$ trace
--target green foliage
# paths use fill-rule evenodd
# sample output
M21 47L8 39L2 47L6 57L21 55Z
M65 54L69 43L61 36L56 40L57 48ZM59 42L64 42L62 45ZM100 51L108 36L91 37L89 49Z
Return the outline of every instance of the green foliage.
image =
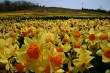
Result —
M76 16L78 17L70 16L72 17L68 16L41 16L43 17L37 16L11 16L9 17L0 17L1 22L2 21L7 20L9 21L14 20L17 22L21 22L25 20L57 20L58 19L65 20L73 18L74 19L88 19L92 20L97 19L101 20L106 19L110 19L110 17L88 17L84 16L86 17Z

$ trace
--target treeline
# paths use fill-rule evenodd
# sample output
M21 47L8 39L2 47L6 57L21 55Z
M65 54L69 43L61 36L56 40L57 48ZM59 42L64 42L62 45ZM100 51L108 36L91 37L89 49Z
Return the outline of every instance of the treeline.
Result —
M12 2L9 0L5 0L2 2L0 2L0 12L7 11L14 11L23 10L35 7L45 7L38 4L39 3L35 4L30 2L24 1L18 1Z
M100 9L90 9L82 8L82 10L91 11L104 13L110 13L110 10L108 11Z

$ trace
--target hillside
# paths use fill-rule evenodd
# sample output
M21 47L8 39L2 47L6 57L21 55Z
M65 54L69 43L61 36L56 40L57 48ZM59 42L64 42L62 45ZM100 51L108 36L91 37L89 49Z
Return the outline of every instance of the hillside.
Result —
M57 7L35 7L25 10L17 11L3 12L0 13L0 16L11 16L16 15L17 16L26 15L30 15L43 16L110 16L110 14L106 13L103 13L91 11L83 10L76 9L72 9Z

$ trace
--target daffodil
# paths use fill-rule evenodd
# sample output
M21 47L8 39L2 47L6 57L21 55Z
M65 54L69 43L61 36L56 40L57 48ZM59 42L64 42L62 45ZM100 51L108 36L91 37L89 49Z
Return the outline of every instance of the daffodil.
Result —
M110 73L110 70L108 69L104 72L106 73Z
M14 41L10 38L5 40L4 39L0 39L0 42L3 42L1 43L0 44L0 63L5 64L6 71L7 70L9 70L10 68L11 72L13 72L15 71L14 67L13 67L11 62L13 62L13 58L17 57L16 56L15 50L18 50L19 49L17 44L12 45L12 41Z
M86 34L86 38L85 42L87 42L91 44L91 45L95 45L97 41L97 35L96 37L97 33L96 35L97 32L95 32L94 28L91 28L90 31L87 31L90 33Z
M25 36L24 43L24 44L18 54L17 58L17 62L20 63L25 66L27 70L29 69L35 72L41 73L40 72L44 71L44 69L48 66L50 66L50 70L57 71L55 70L57 69L53 70L55 66L56 67L57 67L61 65L62 61L62 55L60 58L58 55L58 59L57 58L56 60L57 56L55 57L53 56L58 54L58 52L56 50L54 45L53 44L53 43L46 42L46 38L48 37L48 38L50 37L51 38L50 34L49 35L48 33L44 35L43 33L42 36L38 38L31 38L33 39L26 37ZM59 63L57 66L57 60ZM50 59L52 56L52 60L50 60ZM53 60L53 58L54 58L56 59Z
M86 51L86 46L84 45L80 48L74 48L74 51L78 52L77 53L77 55L75 56L79 57L81 55L79 54L85 53L87 55L91 55L93 53L91 51L87 50Z
M106 42L108 41L104 41L100 44L101 48L101 49L97 51L97 55L102 56L102 61L106 63L110 62L110 43Z
M85 19L86 20L78 19L70 19L66 20L32 20L28 20L18 23L14 21L15 22L10 25L6 20L5 25L1 24L0 25L0 66L1 66L5 67L5 71L7 70L13 73L16 72L22 73L23 72L29 73L31 70L31 72L40 73L65 73L63 72L70 73L77 73L80 71L81 73L86 69L89 73L89 68L91 68L94 66L90 64L90 63L96 54L100 56L102 56L102 62L106 63L110 62L110 31L109 20L101 20L97 19L93 20ZM65 63L67 65L67 69L70 71L66 71L64 67ZM108 69L104 72L109 73L109 70ZM24 39L19 38L19 36L23 38ZM20 41L18 40L22 40L22 42Z
M44 47L40 48L42 47L40 46L42 43L40 45L38 44L36 42L35 37L33 40L29 38L25 37L24 43L26 44L22 47L22 48L17 55L18 55L17 58L17 62L22 64L28 69L32 69L30 70L37 72L35 71L42 72L42 71L44 68L42 68L44 66L45 68L45 65L47 65L48 61L47 63L48 58L47 60L48 56L48 53L47 55L45 54L49 52L45 50L47 49L42 50L44 49L41 49ZM41 67L41 70L40 69Z
M85 69L88 69L94 66L90 64L90 62L94 57L91 56L86 54L87 53L81 53L78 58L79 59L75 59L74 58L73 63L78 70L79 71L82 73Z

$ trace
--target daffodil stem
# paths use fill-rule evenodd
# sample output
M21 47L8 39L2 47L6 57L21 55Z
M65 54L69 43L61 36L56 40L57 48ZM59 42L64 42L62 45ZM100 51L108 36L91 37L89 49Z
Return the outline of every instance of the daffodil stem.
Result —
M87 73L90 73L89 69L85 66L87 65L84 65L85 69L86 69Z
M90 73L89 69L87 69L87 73Z
M108 69L110 69L110 63L108 63Z

